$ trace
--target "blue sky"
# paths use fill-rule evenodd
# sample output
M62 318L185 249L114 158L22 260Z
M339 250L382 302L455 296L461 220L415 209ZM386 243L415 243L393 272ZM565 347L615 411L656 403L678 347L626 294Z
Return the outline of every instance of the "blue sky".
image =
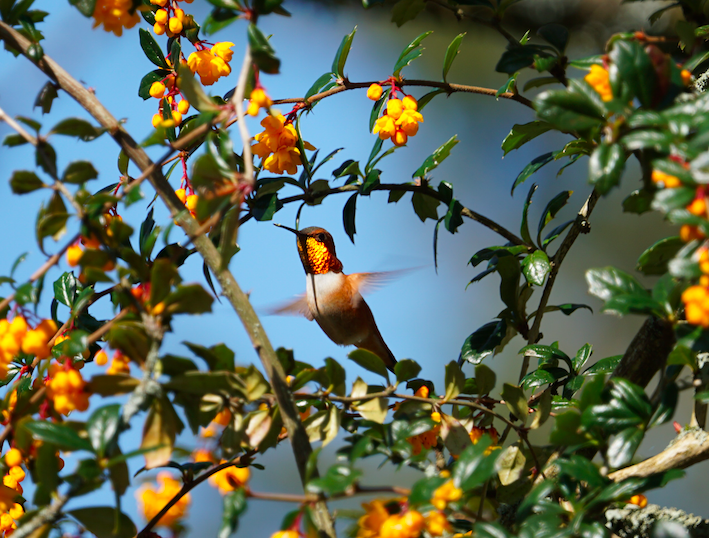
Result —
M497 276L465 289L475 272L466 262L480 248L504 243L488 230L468 220L454 236L440 229L437 275L432 256L433 221L420 222L407 195L397 204L387 204L386 192L358 198L355 244L351 244L342 227L342 208L348 196L332 196L320 205L303 209L300 226L320 225L332 233L346 273L420 267L367 297L383 337L398 358L415 358L423 367L421 376L441 385L444 364L457 358L464 339L475 329L494 318L503 307L497 295ZM340 39L356 25L358 29L345 71L352 81L387 78L401 50L422 31L432 29L423 57L403 72L406 77L438 80L445 47L460 32L469 31L449 77L450 81L498 88L507 78L493 70L505 41L483 29L424 17L397 30L383 10L329 9L320 4L295 3L287 5L294 17L265 16L258 22L282 61L281 75L261 78L272 98L301 97L320 75L329 70ZM511 198L508 190L521 168L539 154L558 148L567 140L549 134L502 159L501 142L513 123L531 122L534 113L518 104L485 96L460 94L436 98L424 111L425 122L410 143L382 162L382 182L407 182L426 156L455 134L462 141L432 176L432 184L449 180L462 203L517 232L525 186ZM657 217L639 219L620 213L621 194L617 192L601 202L592 234L578 240L554 291L551 303L587 302L597 313L578 312L569 319L553 313L546 318L542 331L559 339L561 348L572 354L587 341L595 345L595 359L622 353L640 319L619 320L598 313L600 305L587 295L582 273L587 268L613 264L630 271L638 255L656 239L670 234ZM136 94L140 78L153 68L140 49L136 27L119 38L91 27L91 23L63 1L38 0L35 5L53 13L40 27L45 35L44 50L91 89L117 118L126 118L126 128L138 141L148 135L157 100L142 101ZM330 355L346 366L349 384L358 376L375 384L377 378L346 359L347 348L336 347L315 324L301 318L268 316L265 311L304 291L305 281L292 234L268 224L251 221L239 231L240 252L232 259L231 269L259 312L273 345L294 348L296 358L319 366ZM300 124L305 138L325 154L340 147L346 148L318 176L339 185L329 174L347 158L366 160L375 138L367 131L371 103L362 91L342 93L319 104ZM5 231L0 274L6 274L19 253L31 252L18 272L25 279L45 260L34 243L35 211L47 193L13 196L6 181L14 169L35 169L30 149L0 147L0 221ZM68 96L62 94L47 117L31 106L46 78L25 60L0 53L0 106L11 115L28 115L49 127L69 116L89 118ZM224 302L214 303L213 314L175 320L162 352L190 355L182 340L209 345L224 342L235 351L239 365L258 360L234 311ZM118 180L116 145L106 136L88 144L63 137L52 137L61 171L71 160L91 159L100 177L90 185L96 189ZM564 188L576 191L560 222L580 207L590 188L585 184L585 160L555 178L558 167L541 170L533 179L541 184L531 220L535 224L546 201ZM266 472L255 471L252 485L256 490L298 492L300 488L287 444L263 457ZM199 534L213 534L220 523L214 509L219 495L206 485L195 491L188 525ZM276 530L287 504L252 501L240 532L265 536ZM246 23L238 22L209 40L235 42L232 76L207 89L220 96L234 86L244 48ZM517 338L490 365L505 379L516 378L523 342ZM154 193L146 186L145 199L121 214L137 228ZM201 263L195 255L181 271L185 281L203 282ZM406 471L396 479L386 467L369 484L413 481L417 475ZM672 435L665 429L643 445L647 455L660 450ZM281 210L273 220L293 227L296 205ZM126 451L139 444L139 420L123 442ZM650 500L677 504L677 491L667 488ZM206 1L184 6L201 22L207 13ZM87 502L111 505L112 493L105 488ZM136 513L131 491L124 500L124 510L134 517ZM703 502L685 499L681 505L702 512ZM64 264L48 274L48 284L69 268ZM171 222L162 207L155 214L160 226ZM109 304L95 307L95 316L111 316ZM189 434L181 436L180 443L189 449L196 444ZM46 286L41 308L48 312L50 286ZM259 131L258 121L249 121L251 135ZM365 462L364 468L373 472L379 462ZM700 486L699 482L685 481L685 490ZM75 221L59 245L76 231ZM328 447L323 456L331 461L334 448ZM0 138L11 131L0 123ZM130 467L135 472L143 463L135 460ZM180 230L173 230L172 240L181 239ZM577 56L595 52L571 49ZM426 90L412 89L419 98ZM622 225L621 238L613 230ZM630 171L627 184L636 179ZM239 140L235 126L231 137Z

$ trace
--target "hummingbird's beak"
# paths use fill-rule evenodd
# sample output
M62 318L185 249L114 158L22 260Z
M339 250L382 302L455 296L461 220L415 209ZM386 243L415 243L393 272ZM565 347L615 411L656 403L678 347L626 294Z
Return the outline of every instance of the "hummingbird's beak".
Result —
M283 225L278 223L274 223L275 226L285 229L292 232L298 236L301 236L302 234L303 233L297 230Z

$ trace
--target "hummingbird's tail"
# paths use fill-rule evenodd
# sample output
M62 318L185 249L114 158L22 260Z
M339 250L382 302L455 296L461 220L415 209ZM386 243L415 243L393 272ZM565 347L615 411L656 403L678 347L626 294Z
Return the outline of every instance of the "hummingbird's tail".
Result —
M392 353L384 341L379 331L375 325L375 331L365 340L356 344L356 347L364 349L377 355L384 363L387 368L393 373L397 361Z

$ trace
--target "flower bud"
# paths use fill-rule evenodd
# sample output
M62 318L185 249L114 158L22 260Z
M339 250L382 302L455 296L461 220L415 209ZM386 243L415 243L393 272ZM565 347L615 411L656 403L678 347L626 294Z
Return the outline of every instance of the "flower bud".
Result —
M374 83L368 88L367 93L367 97L371 100L376 101L380 99L383 93L383 88L378 84Z

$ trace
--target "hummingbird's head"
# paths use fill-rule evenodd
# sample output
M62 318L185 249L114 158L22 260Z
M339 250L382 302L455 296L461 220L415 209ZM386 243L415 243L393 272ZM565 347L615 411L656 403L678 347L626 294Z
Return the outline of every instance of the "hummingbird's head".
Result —
M276 225L292 232L296 235L299 254L306 274L318 274L332 272L342 272L342 264L337 257L334 242L331 234L321 227L308 227L301 230L296 230L276 223Z

